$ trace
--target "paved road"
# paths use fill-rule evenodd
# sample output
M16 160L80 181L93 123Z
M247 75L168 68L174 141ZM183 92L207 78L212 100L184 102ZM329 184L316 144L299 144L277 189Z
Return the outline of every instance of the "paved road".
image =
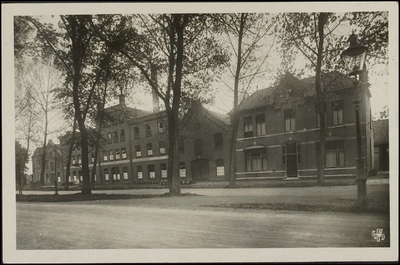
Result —
M282 201L285 197L293 200L314 201L323 194L326 201L340 194L344 199L354 197L355 187L313 187L312 192L308 188L256 189L238 189L186 190L191 193L199 193L205 196L189 196L107 201L99 201L64 203L17 203L17 249L121 249L144 248L268 248L301 247L388 247L390 241L388 216L383 214L361 214L347 213L257 210L214 208L202 206L230 202L236 203L243 202ZM379 243L372 237L371 231L382 227L387 238ZM154 190L154 192L165 192L165 190ZM131 192L145 192L136 190ZM148 189L145 193L150 194Z

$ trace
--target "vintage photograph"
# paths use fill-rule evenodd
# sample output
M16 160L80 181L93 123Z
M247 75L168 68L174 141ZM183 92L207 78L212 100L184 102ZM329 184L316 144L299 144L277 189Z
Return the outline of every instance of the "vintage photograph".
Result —
M181 262L371 261L398 261L398 149L398 5L394 2L364 2L363 8L347 3L189 3L101 3L2 4L2 37L3 173L3 217L3 249L6 262L98 263Z

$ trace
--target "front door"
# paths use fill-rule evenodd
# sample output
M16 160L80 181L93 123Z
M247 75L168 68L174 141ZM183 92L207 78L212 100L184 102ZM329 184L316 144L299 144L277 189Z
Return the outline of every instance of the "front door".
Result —
M285 147L286 155L286 167L287 177L297 177L298 175L298 166L297 168L298 160L298 146L296 142L291 142L286 144L286 149Z
M287 157L287 177L297 177L297 154L288 154Z
M209 161L205 159L199 159L191 162L192 176L193 180L196 181L208 180L209 178L210 171L209 166Z

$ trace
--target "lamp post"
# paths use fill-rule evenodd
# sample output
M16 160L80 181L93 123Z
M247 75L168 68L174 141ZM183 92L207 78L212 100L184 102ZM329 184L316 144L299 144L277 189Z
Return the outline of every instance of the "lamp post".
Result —
M348 39L349 44L350 42L349 48L342 52L341 57L345 64L349 72L349 76L353 76L358 77L358 81L355 85L357 89L367 84L367 72L365 62L366 55L368 48L359 44L357 35L353 33ZM367 206L366 193L366 182L367 178L366 175L365 162L364 164L365 159L362 155L362 140L361 131L360 112L362 105L362 100L358 98L353 103L355 107L356 121L357 156L356 160L357 162L357 186L358 208L364 208Z

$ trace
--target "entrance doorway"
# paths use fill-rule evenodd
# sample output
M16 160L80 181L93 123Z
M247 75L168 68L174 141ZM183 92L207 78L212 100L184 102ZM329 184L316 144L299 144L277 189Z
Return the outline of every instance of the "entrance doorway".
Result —
M209 179L210 171L209 161L205 159L199 159L191 162L192 178L196 181L202 181L207 180Z
M286 165L286 171L287 177L297 177L298 175L298 167L300 152L300 146L298 143L294 142L288 142L282 146L283 148L283 160Z

